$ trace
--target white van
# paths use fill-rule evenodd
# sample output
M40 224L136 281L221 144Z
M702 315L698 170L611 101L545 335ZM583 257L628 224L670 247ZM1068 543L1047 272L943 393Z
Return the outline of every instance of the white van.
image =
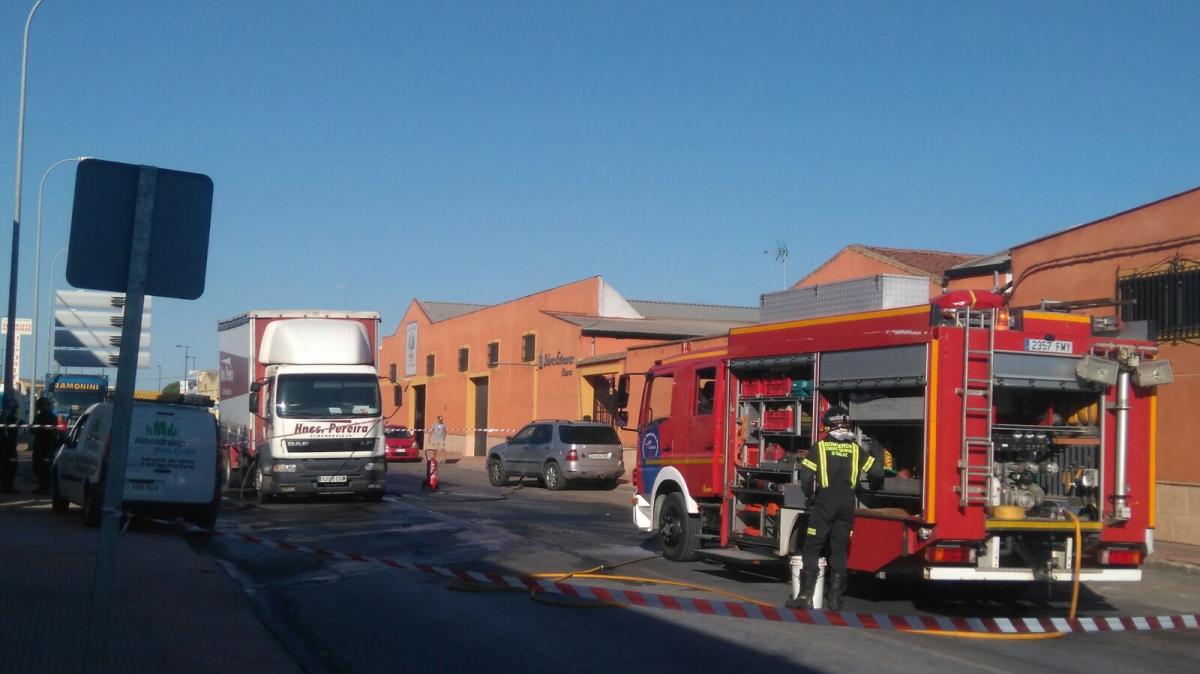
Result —
M134 401L123 503L123 510L163 516L183 517L199 526L210 528L215 523L220 502L222 466L215 418L202 406L182 403L182 398L171 403ZM57 513L66 513L72 502L82 507L85 525L99 525L110 440L113 403L98 403L90 407L72 426L54 459L52 481L52 510Z

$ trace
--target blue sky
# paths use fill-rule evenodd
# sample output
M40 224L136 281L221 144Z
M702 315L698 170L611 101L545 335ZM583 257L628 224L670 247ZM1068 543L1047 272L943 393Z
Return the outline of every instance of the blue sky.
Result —
M183 370L182 344L189 344L201 367L216 367L215 322L252 308L328 307L381 311L390 334L411 298L492 303L599 273L629 298L749 305L780 285L780 268L768 250L780 239L790 247L789 280L796 279L849 243L985 253L1200 185L1197 129L1200 4L1088 2L921 3L492 2L92 1L46 0L34 21L30 50L19 315L30 315L37 184L56 160L81 154L209 174L216 188L206 295L196 302L164 300L155 303L152 357L169 378ZM11 213L21 29L32 0L10 0L0 9L0 206ZM49 257L66 244L74 172L64 167L50 177L45 193L42 289L47 292ZM143 387L158 385L154 367L141 373ZM1 234L3 260L10 254L8 230Z

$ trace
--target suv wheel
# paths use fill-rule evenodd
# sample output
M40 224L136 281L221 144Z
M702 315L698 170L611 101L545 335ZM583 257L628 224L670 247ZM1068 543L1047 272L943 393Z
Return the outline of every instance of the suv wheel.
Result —
M487 463L487 470L489 482L493 486L506 486L509 481L508 476L500 459L496 457L490 457Z
M674 492L667 495L659 512L658 523L659 536L664 552L664 557L673 561L691 561L696 559L696 551L699 541L700 517L689 515L682 493Z
M558 491L565 489L567 485L567 481L558 464L553 461L545 463L542 473L542 480L544 485L547 490Z

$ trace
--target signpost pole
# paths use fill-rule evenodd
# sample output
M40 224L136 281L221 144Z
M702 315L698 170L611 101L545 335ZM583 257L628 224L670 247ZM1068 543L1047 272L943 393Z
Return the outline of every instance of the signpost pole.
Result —
M104 483L101 526L89 618L84 670L86 674L103 673L106 665L109 618L114 581L127 453L131 434L131 418L149 259L158 169L150 166L140 166L129 263L129 268L112 423L110 451Z

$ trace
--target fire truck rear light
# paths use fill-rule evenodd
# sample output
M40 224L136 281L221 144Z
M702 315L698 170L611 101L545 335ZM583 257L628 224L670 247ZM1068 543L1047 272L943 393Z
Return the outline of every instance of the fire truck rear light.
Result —
M926 549L926 561L932 564L973 564L976 560L976 548L972 545L936 545Z
M1143 555L1141 549L1129 548L1110 548L1102 551L1100 555L1100 563L1104 566L1141 566L1143 559Z

